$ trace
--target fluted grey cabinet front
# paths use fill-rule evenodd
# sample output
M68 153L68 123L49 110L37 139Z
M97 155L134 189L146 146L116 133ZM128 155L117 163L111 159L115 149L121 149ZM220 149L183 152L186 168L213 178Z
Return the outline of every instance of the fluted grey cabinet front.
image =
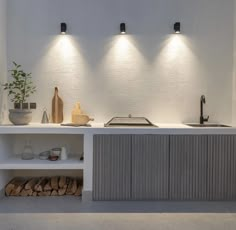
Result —
M208 144L208 200L236 200L236 135L209 135Z
M197 135L175 135L170 137L170 196L170 200L207 200L207 162L208 158L207 147L207 136Z
M168 200L169 178L169 136L161 135L133 135L132 138L132 191L132 200Z
M131 135L95 135L93 147L94 147L93 160L93 200L131 200Z

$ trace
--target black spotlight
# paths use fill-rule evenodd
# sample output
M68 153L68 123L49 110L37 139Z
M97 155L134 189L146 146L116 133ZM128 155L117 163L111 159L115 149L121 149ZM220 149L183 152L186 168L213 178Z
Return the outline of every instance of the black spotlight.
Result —
M181 26L180 22L176 22L174 25L174 30L176 34L179 34L181 31Z
M121 23L120 26L120 33L122 34L126 34L126 24L125 23Z
M67 24L63 22L62 24L61 22L61 34L64 34L62 35L66 34L67 28Z

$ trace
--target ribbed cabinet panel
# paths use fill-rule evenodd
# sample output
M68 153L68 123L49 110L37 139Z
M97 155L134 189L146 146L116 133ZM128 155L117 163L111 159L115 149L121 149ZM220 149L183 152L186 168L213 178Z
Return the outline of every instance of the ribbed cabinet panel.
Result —
M175 136L170 136L170 200L207 200L207 136L189 135L177 135Z
M169 173L169 136L161 135L133 135L132 138L132 200L168 200Z
M94 135L93 174L93 200L131 200L131 139L131 135Z
M208 165L208 200L236 200L236 135L210 135L208 142L208 152L209 156Z

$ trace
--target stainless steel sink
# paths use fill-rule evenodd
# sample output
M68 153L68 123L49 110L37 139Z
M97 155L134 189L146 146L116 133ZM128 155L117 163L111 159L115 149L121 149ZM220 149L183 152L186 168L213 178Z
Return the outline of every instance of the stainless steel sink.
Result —
M157 127L157 126L150 122L147 118L143 117L133 117L130 115L127 117L114 117L109 121L105 124L103 125L106 127L141 127Z
M190 124L184 124L192 127L232 127L227 125L221 124L214 124L212 123L208 124L208 123L203 124L191 123L193 124L189 123Z

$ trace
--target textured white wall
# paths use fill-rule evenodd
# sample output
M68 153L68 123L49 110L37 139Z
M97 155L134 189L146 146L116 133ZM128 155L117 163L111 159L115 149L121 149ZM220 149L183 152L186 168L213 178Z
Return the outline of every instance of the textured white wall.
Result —
M64 111L66 120L70 121L70 113L76 101L80 101L83 109L99 122L103 122L113 116L133 114L139 116L145 116L156 122L174 122L199 121L199 101L201 94L205 94L207 100L206 111L212 121L231 122L232 108L233 41L234 37L234 0L144 0L98 0L8 0L8 35L8 65L9 69L13 60L23 65L26 71L31 71L38 89L31 101L37 101L38 108L34 115L34 121L41 121L43 106L50 111L54 87L58 85L60 94L64 101L65 107ZM183 34L179 36L171 34L174 21L181 21ZM124 36L118 35L119 23L123 21L127 23L128 35ZM59 26L62 21L67 22L69 35L63 36L59 35Z
M236 28L234 31L234 54L233 52L234 64L233 74L232 89L233 90L232 97L232 122L235 126L236 124ZM234 11L234 26L236 26L236 0L235 0Z
M6 82L7 78L7 61L6 42L6 0L0 0L0 45L0 84ZM8 114L7 109L7 97L3 92L3 90L0 86L0 123L4 123L7 119Z

